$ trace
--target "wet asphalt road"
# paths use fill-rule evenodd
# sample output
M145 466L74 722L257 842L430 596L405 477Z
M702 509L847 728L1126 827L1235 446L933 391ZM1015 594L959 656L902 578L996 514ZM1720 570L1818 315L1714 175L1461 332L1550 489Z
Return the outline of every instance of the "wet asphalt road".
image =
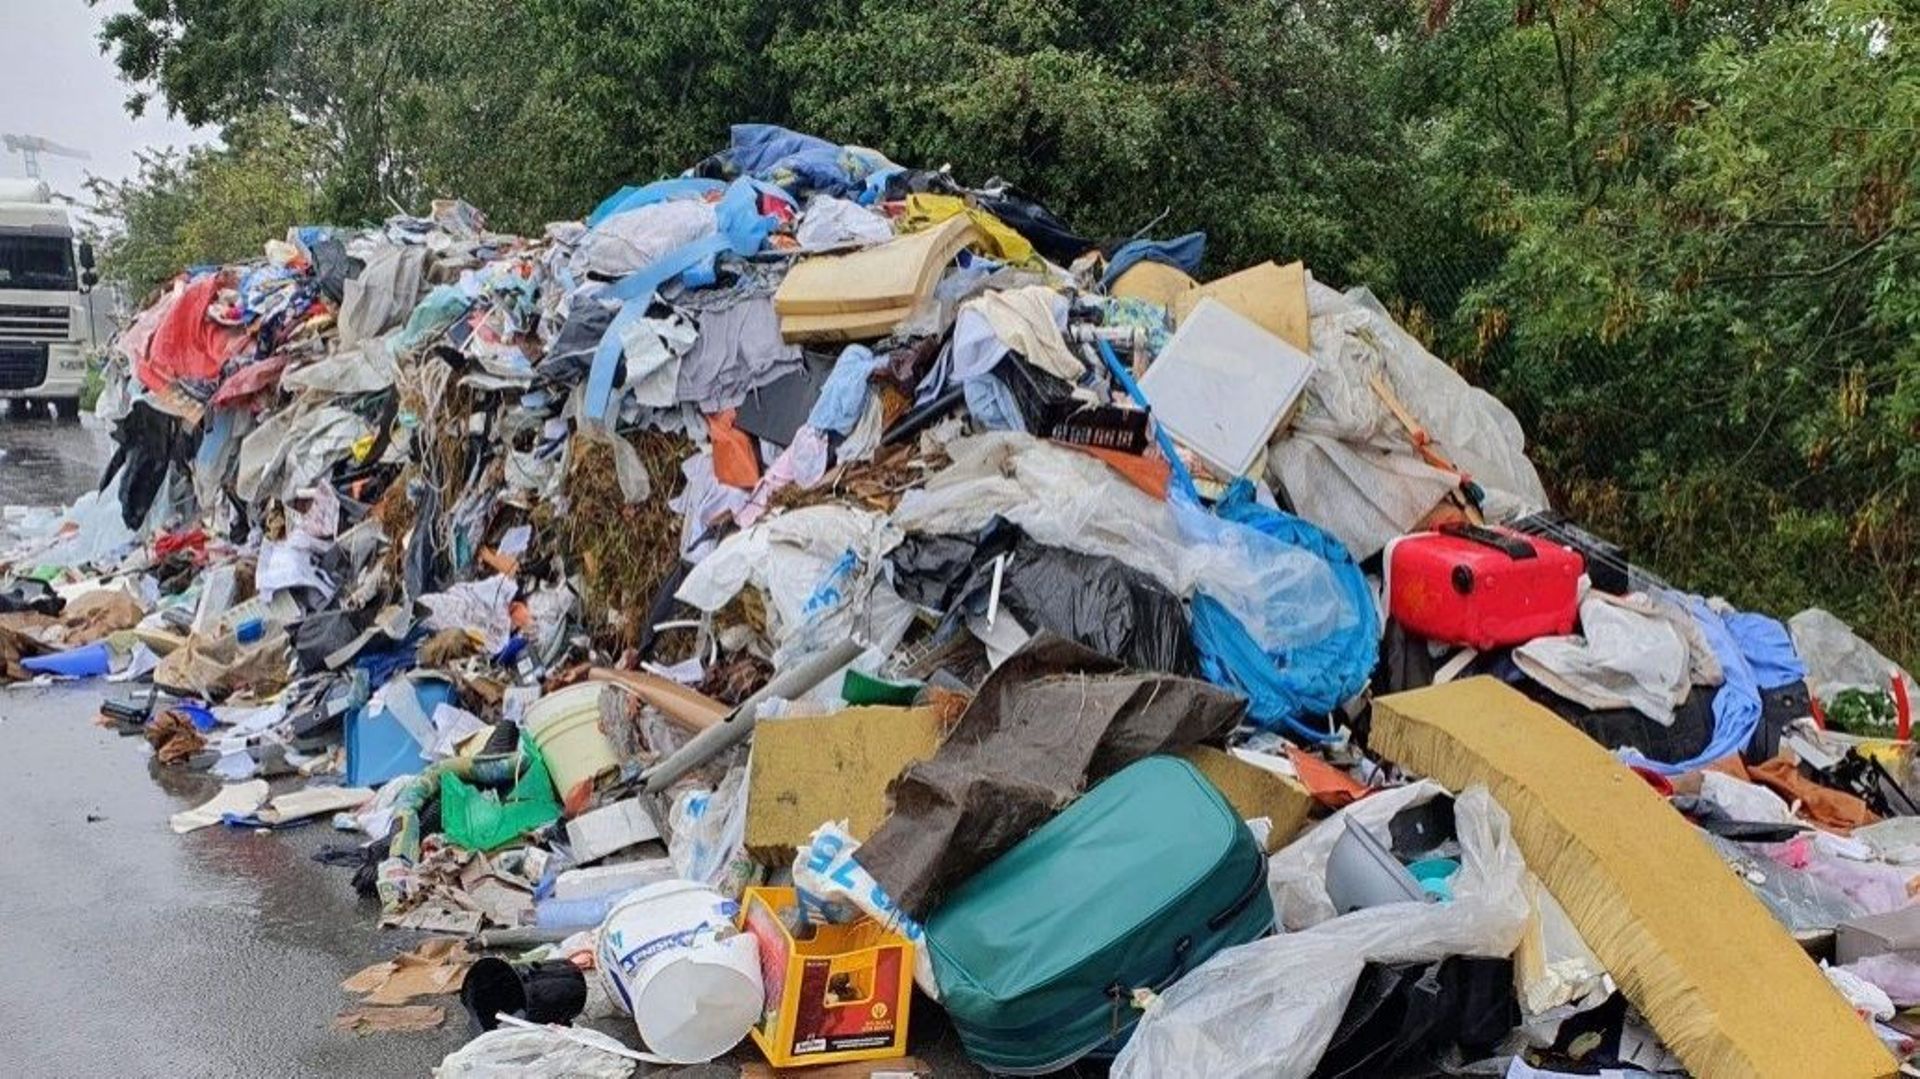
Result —
M0 1068L8 1077L125 1076L267 1077L304 1075L421 1076L469 1035L456 1000L448 999L449 1019L439 1032L358 1036L330 1031L329 1020L350 1001L337 987L342 979L410 942L374 928L375 906L353 895L349 870L321 866L308 856L323 843L352 841L321 824L275 835L211 828L182 837L171 834L167 818L210 797L220 784L206 775L156 765L145 743L92 725L104 687L0 689L0 808L7 832L0 853ZM0 504L62 504L96 484L112 447L103 429L41 418L0 417Z
M93 725L100 699L125 687L101 685L0 689L0 810L7 835L0 849L0 1072L8 1079L96 1076L189 1077L422 1076L472 1034L456 997L415 1001L446 1006L448 1018L438 1031L359 1036L330 1030L332 1016L352 1003L337 984L360 968L411 947L419 937L376 929L377 902L354 895L348 869L323 866L309 856L323 845L357 840L321 823L271 835L215 827L176 837L167 818L213 796L220 782L204 774L158 765L143 742ZM104 430L86 425L0 415L0 505L61 505L94 486L113 447ZM941 1076L978 1076L935 1007L915 1014L910 1048ZM732 1079L737 1062L678 1069L640 1069L681 1079ZM608 1020L594 1026L633 1042L630 1024ZM757 1057L749 1043L729 1058L736 1062ZM1097 1076L1100 1068L1066 1072Z
M60 422L40 416L27 419L0 413L0 504L49 505L63 504L96 485L113 448L106 430L89 416L82 422Z

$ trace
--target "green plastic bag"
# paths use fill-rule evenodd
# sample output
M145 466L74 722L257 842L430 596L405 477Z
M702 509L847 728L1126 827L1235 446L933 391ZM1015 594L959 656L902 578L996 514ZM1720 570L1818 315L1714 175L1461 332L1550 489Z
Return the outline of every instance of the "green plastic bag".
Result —
M561 809L543 757L531 741L523 741L518 755L473 761L472 774L477 782L514 780L504 802L495 790L477 788L448 771L439 778L443 831L451 842L462 849L486 852L508 845L520 837L560 818Z

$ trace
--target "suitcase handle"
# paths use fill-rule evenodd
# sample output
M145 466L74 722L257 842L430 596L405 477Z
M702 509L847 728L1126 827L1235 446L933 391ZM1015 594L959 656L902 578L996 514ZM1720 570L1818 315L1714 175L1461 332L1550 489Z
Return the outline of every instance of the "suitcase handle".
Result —
M1537 558L1537 551L1526 539L1483 526L1460 522L1448 522L1440 525L1439 530L1442 534L1456 537L1501 551L1516 561Z

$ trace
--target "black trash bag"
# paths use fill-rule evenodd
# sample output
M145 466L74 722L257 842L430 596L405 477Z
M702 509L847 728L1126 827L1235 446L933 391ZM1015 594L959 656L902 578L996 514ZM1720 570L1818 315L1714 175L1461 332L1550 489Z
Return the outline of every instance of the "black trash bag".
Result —
M1786 727L1794 721L1812 715L1811 696L1807 683L1803 680L1761 691L1762 716L1742 754L1748 760L1758 762L1769 760L1778 755L1782 736Z
M311 615L300 622L294 633L294 653L301 673L310 674L328 669L327 659L359 637L371 621L371 612L328 610Z
M912 602L942 612L984 613L992 598L996 559L1007 557L1000 577L999 612L1012 615L1030 634L1046 631L1076 642L1137 669L1194 675L1199 669L1183 602L1147 575L1110 557L1087 555L1038 543L1009 521L996 517L974 541L948 536L910 536L889 557L896 591Z
M344 284L349 277L357 273L343 243L331 236L310 246L314 279L317 289L337 308L344 300Z
M1690 759L1703 752L1711 739L1714 724L1712 701L1719 687L1694 687L1685 702L1675 709L1673 724L1664 727L1633 708L1593 710L1561 697L1540 684L1523 677L1513 683L1515 688L1577 727L1595 741L1610 749L1633 747L1650 760L1672 763Z
M1070 265L1079 256L1099 246L1095 240L1077 234L1062 220L1020 189L1007 184L991 194L982 194L977 197L977 203L1025 238L1047 259L1062 266Z
M200 434L185 430L176 418L155 408L145 401L136 401L116 426L113 435L118 447L104 471L101 490L118 477L117 496L121 504L123 525L138 531L166 482L170 471L177 465L183 475L190 474Z
M1456 1047L1464 1060L1487 1057L1521 1019L1513 985L1511 959L1453 956L1434 964L1367 964L1328 1047L1313 1074L1318 1079L1389 1079L1394 1076L1433 1074L1436 1058Z
M50 616L58 616L65 607L65 600L55 593L47 583L32 578L25 578L7 584L0 592L0 614L29 612Z

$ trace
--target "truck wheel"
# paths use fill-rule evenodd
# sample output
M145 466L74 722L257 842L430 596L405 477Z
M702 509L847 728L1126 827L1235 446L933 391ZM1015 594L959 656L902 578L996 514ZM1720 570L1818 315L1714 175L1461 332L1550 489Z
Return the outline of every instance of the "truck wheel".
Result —
M49 403L51 411L61 420L67 422L74 422L78 420L80 411L80 403L78 397L67 397L53 400Z

